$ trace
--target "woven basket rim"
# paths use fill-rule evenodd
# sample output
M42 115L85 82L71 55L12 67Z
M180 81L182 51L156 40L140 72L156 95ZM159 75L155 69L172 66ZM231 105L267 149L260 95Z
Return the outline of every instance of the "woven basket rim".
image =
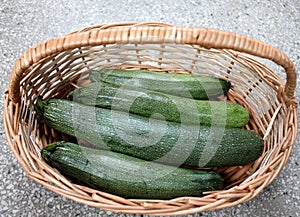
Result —
M8 89L11 100L16 103L20 100L20 95L18 87L23 72L30 67L33 63L53 54L61 52L70 49L79 48L83 46L89 46L104 45L116 43L167 43L190 44L197 44L208 49L212 48L219 49L227 49L250 54L259 57L268 59L283 67L286 73L286 83L284 87L283 96L284 100L289 104L296 104L294 93L295 92L297 76L295 66L288 56L281 51L274 47L261 41L239 34L224 31L216 29L197 27L182 27L169 24L149 22L150 23L117 23L98 25L81 29L73 32L69 34L45 41L27 50L16 62L12 70Z

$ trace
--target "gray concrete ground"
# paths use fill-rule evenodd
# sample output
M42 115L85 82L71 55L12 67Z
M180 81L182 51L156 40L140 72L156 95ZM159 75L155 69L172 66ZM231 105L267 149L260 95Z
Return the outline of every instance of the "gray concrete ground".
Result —
M299 72L300 66L299 62L300 38L300 0L258 0L254 1L206 0L199 1L195 0L186 1L182 0L173 1L169 0L162 1L156 0L143 1L133 0L104 1L88 0L59 1L31 0L0 0L0 90L2 94L7 86L12 67L17 58L28 48L44 40L58 36L83 27L96 24L129 21L157 21L186 26L198 26L214 28L241 33L276 46L287 54L293 60ZM10 150L5 139L3 125L1 122L0 130L0 216L38 216L124 216L112 212L108 212L76 203L50 191L26 177ZM299 187L300 171L299 167L300 161L300 142L298 137L297 144L287 165L274 182L256 197L250 201L231 208L215 211L200 213L190 216L210 216L289 217L300 216L300 191ZM296 94L299 102L300 90L299 77ZM3 97L1 97L0 105L2 114L3 102Z

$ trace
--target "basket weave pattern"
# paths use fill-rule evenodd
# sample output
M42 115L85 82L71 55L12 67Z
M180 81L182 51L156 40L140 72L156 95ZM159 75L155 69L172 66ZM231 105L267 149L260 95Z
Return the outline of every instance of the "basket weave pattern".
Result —
M233 206L246 201L254 197L273 181L286 164L295 143L298 129L297 122L297 103L294 97L296 74L294 66L290 59L280 51L266 44L247 37L211 29L193 28L184 28L166 24L152 23L121 23L116 24L93 26L41 43L25 52L16 63L13 69L8 89L5 94L4 117L4 125L8 144L24 170L29 177L53 191L76 201L92 206L124 213L162 215L180 215L218 209ZM183 197L170 200L158 200L126 199L73 183L43 161L40 154L41 148L61 138L59 133L40 123L34 111L34 107L37 97L41 96L45 99L65 97L69 90L81 85L88 80L88 74L91 70L104 68L133 69L142 69L172 73L194 73L214 76L231 81L232 87L225 100L241 104L248 109L251 119L246 128L257 132L264 138L265 146L263 155L255 162L245 166L220 168L216 169L224 178L226 185L224 190L206 193L204 197ZM270 65L275 64L284 68L287 76L286 83L281 79ZM271 60L265 64L263 60Z

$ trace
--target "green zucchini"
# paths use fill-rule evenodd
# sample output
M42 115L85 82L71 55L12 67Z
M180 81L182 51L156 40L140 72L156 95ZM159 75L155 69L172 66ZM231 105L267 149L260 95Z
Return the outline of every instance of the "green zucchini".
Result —
M127 198L164 199L170 199L183 196L202 196L203 192L222 189L223 185L222 177L214 171L196 170L182 168L178 168L146 161L126 155L106 150L95 150L90 148L77 145L77 144L61 141L52 144L42 149L41 153L46 162L51 166L58 169L61 173L83 184L95 189Z
M146 117L154 117L158 119L180 123L196 124L220 126L231 127L242 127L246 125L249 120L249 114L247 110L240 105L228 102L219 101L197 100L181 97L135 87L125 86L121 87L101 82L94 82L88 84L73 91L69 96L75 101L83 104L128 112Z
M157 91L173 95L176 95L188 98L201 99L206 99L217 96L224 95L230 88L230 83L223 79L219 79L214 77L208 76L199 75L191 74L176 74L147 71L145 70L128 70L106 69L96 71L92 71L90 74L90 81L101 81L112 84L120 86L124 85L129 86L142 87L146 89Z
M248 130L236 128L212 127L180 124L172 122L167 122L160 120L150 119L136 115L129 115L124 112L84 105L71 101L65 100L53 99L44 101L38 100L36 108L37 113L42 117L47 125L61 132L85 141L91 144L96 148L109 148L114 151L126 154L146 160L175 165L185 165L205 167L230 166L243 165L250 163L257 159L262 153L264 145L262 138L254 132Z

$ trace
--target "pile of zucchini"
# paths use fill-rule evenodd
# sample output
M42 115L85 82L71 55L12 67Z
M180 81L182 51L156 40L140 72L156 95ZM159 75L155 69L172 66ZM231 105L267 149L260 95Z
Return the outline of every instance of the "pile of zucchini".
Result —
M114 70L91 71L90 78L91 82L70 92L67 99L37 100L36 111L48 126L83 142L63 141L56 142L42 149L41 153L47 163L69 177L83 184L100 190L127 198L168 199L183 196L201 196L205 191L219 190L223 188L223 178L213 170L217 167L246 165L256 160L262 154L264 145L261 137L254 132L243 128L249 120L249 112L240 105L218 100L218 96L226 94L230 87L230 83L224 80L206 76L183 74L173 74L144 71Z

